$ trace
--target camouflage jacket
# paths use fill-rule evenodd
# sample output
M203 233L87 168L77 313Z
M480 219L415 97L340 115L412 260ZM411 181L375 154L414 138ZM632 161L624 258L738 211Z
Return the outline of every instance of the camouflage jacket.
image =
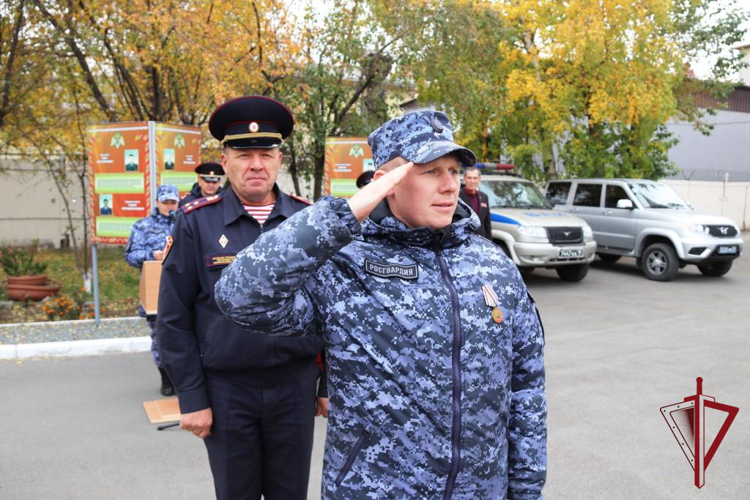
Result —
M139 220L133 225L129 239L124 254L126 262L133 267L141 268L144 261L150 260L154 260L154 251L163 250L167 242L167 238L172 232L175 221L175 216L173 215L166 217L160 214L155 207L153 212L150 216ZM138 305L138 314L145 317L146 313L142 306Z
M154 251L163 250L167 242L167 238L171 233L174 226L175 219L174 215L162 216L155 207L153 213L149 216L139 220L134 224L131 230L131 234L125 249L125 260L132 266L140 268L145 260L154 260Z
M322 489L323 499L462 499L540 498L546 475L546 398L544 393L543 332L536 308L515 266L495 244L471 232L480 222L461 201L452 224L443 230L410 229L390 214L385 201L360 225L343 199L324 198L308 209L298 213L242 251L224 272L214 291L218 305L229 318L255 332L276 335L321 335L325 341L330 404ZM500 312L494 321L482 288L486 284L495 294Z

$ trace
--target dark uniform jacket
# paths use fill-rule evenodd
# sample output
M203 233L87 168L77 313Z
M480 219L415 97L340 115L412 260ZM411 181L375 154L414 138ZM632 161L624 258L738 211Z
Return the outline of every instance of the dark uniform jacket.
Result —
M190 202L203 197L199 184L195 182L190 191L184 198L180 200L179 205L180 208L186 204ZM220 187L217 195L222 193L222 189Z
M255 241L261 233L270 231L293 214L307 207L306 203L294 199L273 186L278 199L263 228L247 213L231 188L219 195L200 199L185 207L177 219L173 234L173 242L164 260L161 278L157 332L162 362L177 390L181 412L189 413L210 407L204 376L220 375L254 387L270 387L314 363L322 345L320 338L277 338L249 333L225 318L214 301L214 287L221 274L221 270L228 265L237 253Z
M492 241L490 213L490 209L487 195L480 190L478 192L480 208L478 214L480 225L475 232L480 235ZM462 200L473 209L464 187L462 187L459 195Z

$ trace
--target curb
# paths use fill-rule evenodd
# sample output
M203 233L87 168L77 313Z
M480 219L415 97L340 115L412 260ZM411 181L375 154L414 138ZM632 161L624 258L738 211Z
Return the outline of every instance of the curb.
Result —
M82 340L9 345L0 345L0 360L25 359L45 357L63 357L86 356L120 353L134 353L151 351L151 340L149 336L139 337Z

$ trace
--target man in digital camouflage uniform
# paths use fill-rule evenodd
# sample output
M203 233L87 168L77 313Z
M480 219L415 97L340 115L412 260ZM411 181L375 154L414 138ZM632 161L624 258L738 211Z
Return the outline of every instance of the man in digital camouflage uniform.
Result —
M232 320L254 332L275 335L321 336L326 344L330 404L322 490L324 499L538 499L546 477L546 399L544 391L543 332L538 313L516 267L496 245L472 232L480 223L465 203L458 201L460 162L470 166L477 160L471 151L454 144L449 120L443 113L428 111L409 114L386 123L369 136L377 171L375 180L349 199L324 198L308 209L295 215L239 253L217 284L214 295L220 308Z
M167 239L172 232L175 221L175 211L178 207L179 195L178 189L172 185L162 185L157 189L156 206L151 215L139 220L133 225L128 243L125 250L125 259L132 267L142 268L144 261L153 260L161 260L167 243ZM169 396L174 395L174 389L170 379L162 366L158 348L158 340L156 336L156 330L157 314L147 314L140 304L138 310L140 316L145 317L151 330L152 345L151 350L153 360L161 375L161 384L160 391L162 395Z

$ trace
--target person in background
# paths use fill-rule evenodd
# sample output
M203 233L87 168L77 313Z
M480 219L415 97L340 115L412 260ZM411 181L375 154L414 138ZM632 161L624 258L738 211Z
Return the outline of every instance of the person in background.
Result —
M478 168L474 167L465 168L464 175L464 186L461 190L459 196L465 203L467 203L478 216L480 221L480 226L476 229L476 233L492 241L491 224L489 203L487 194L480 191L479 187L481 180L481 174Z
M133 226L125 251L125 260L132 266L140 269L145 261L162 259L168 241L175 223L175 212L178 206L179 196L178 189L172 185L162 185L157 189L156 206L151 215L136 222ZM151 330L151 351L153 360L161 376L161 384L160 391L163 396L174 396L174 387L162 366L159 351L158 341L155 330L157 322L157 315L147 313L139 304L138 308L139 316L145 317Z
M197 166L195 169L196 174L198 174L197 181L192 187L190 192L178 203L181 208L186 204L197 199L216 195L222 193L221 183L224 177L225 173L221 164L213 162L206 162Z

